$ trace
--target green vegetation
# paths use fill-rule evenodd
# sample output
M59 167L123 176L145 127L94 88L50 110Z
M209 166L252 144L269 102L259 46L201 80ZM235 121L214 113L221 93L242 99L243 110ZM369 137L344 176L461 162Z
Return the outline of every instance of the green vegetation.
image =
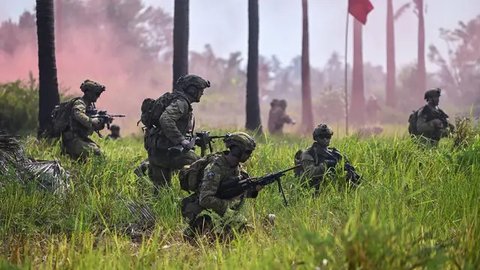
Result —
M452 151L453 140L444 140L438 148L422 150L407 138L390 137L362 140L351 138L334 139L332 144L346 154L365 179L361 187L349 192L341 183L326 185L320 196L316 197L309 190L302 188L292 173L283 178L284 187L290 206L284 207L280 194L274 185L265 188L256 200L248 200L243 211L255 227L254 231L240 235L229 243L209 243L204 239L195 246L182 239L183 225L178 204L185 193L181 191L176 180L173 189L163 191L154 198L149 179L137 179L132 170L146 157L141 139L128 138L121 141L104 141L100 143L106 155L105 159L93 159L85 164L77 164L60 155L59 147L36 142L32 137L25 140L27 151L30 156L43 159L58 159L71 173L72 191L62 197L28 187L20 186L7 176L1 176L0 203L1 268L122 269L140 268L235 269L356 269L409 269L418 268L441 269L477 269L480 265L480 138L477 134L473 142L461 150ZM251 175L259 175L292 166L295 151L308 145L311 140L291 138L284 139L267 137L260 144L246 167ZM140 241L134 241L124 231L136 218L126 207L126 198L150 206L157 219L156 227ZM265 223L263 218L269 213L274 213L277 217L274 227ZM216 149L221 149L221 143L216 143Z

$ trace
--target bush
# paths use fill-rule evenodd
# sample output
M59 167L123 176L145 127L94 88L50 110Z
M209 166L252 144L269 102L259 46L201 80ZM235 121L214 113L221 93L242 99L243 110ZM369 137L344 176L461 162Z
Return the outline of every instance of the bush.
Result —
M32 78L27 84L21 81L17 81L0 85L0 129L12 134L23 134L34 133L38 127L38 123L37 119L38 115L38 104L39 100L38 93L38 85Z

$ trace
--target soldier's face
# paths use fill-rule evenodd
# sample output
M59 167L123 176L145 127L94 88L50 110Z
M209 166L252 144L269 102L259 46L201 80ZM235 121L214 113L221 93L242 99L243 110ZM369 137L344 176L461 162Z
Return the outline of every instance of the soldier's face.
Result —
M239 161L243 163L244 162L245 162L250 158L253 151L251 150L245 150L244 152L243 150L242 156L241 156Z
M438 96L434 97L433 96L432 101L433 105L437 106L439 103L439 101L440 97Z
M90 101L92 102L96 102L97 101L101 94L101 92L89 91L85 93L86 98Z
M321 137L317 139L317 143L322 147L328 147L330 143L331 137Z

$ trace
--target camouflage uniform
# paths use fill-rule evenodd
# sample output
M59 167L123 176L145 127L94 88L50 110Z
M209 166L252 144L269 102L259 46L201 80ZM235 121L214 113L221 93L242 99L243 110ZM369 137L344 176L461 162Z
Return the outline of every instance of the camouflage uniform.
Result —
M342 162L343 157L337 149L328 147L329 141L331 137L334 133L325 124L321 124L313 131L313 137L315 141L312 146L305 150L297 153L296 160L302 165L303 171L303 176L307 179L310 186L315 188L318 193L321 184L326 176L332 177L335 173L335 166ZM359 184L359 175L355 174L355 169L345 159L345 170L347 174L347 179L350 184L355 185ZM320 142L322 139L328 141Z
M421 136L429 141L434 144L437 144L440 138L448 136L449 132L454 129L453 125L448 122L448 115L442 110L438 106L438 101L432 103L431 99L440 97L441 91L440 89L433 89L425 92L424 99L428 101L429 103L418 110L417 115L417 130Z
M255 198L258 194L258 191L252 191L248 192L239 198L235 198L228 200L217 197L218 189L222 182L228 179L234 179L239 181L242 179L248 178L248 174L242 170L240 164L234 166L227 160L228 150L218 156L210 163L205 167L202 181L199 187L198 191L187 197L182 200L182 215L189 224L190 233L194 232L199 233L207 233L211 232L216 234L225 233L229 233L233 229L240 230L246 228L247 222L246 218L238 212L243 204L245 197ZM228 138L225 139L226 143L229 148L233 145L237 145L242 144L243 150L253 151L255 147L255 141L248 135L242 132L238 132L230 135L236 141L229 145Z
M285 123L290 124L294 124L294 122L289 115L286 114L286 108L287 104L285 100L281 100L273 99L271 103L271 108L269 113L268 124L268 128L270 133L273 134L282 134L283 132L283 127Z
M98 98L103 91L105 91L105 87L102 85L87 79L80 87L83 92L86 93L83 97L74 99L73 102L69 126L66 130L62 132L62 151L74 159L85 158L91 154L99 156L102 154L100 148L94 141L89 138L94 132L103 129L103 125L99 124L98 119L94 119L87 115L87 111L94 110L95 106L94 101L90 100L89 95L92 94Z
M160 187L171 184L171 179L172 171L180 169L185 165L191 164L199 158L192 150L182 151L174 151L170 147L178 146L191 135L193 127L192 118L193 120L193 111L191 105L192 102L198 102L195 97L195 93L186 93L193 88L202 90L210 86L209 82L198 76L194 75L185 75L178 80L174 92L177 96L161 115L159 120L160 126L148 130L145 135L146 137L149 167L147 171L150 178L156 187Z

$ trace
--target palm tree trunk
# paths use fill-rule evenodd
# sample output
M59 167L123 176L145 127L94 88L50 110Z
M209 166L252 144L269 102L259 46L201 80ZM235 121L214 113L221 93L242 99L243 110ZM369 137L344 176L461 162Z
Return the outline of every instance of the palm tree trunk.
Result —
M259 9L258 0L249 0L248 5L249 36L248 41L248 55L246 95L246 129L251 130L257 130L258 134L262 132L262 129L260 115L259 96L258 75L258 62L259 54L258 50L259 36Z
M311 86L310 72L309 53L309 34L308 21L309 23L308 14L308 0L302 0L302 65L302 132L307 133L312 131L313 127L313 118L312 105Z
M387 62L386 67L387 67L386 82L386 105L392 108L395 107L396 78L395 50L395 34L394 25L393 4L393 0L388 0L387 5L387 11L386 28L387 32L386 37Z
M39 83L39 113L38 117L39 121L38 137L41 138L47 136L46 132L51 126L51 113L54 108L59 102L59 98L55 52L54 16L54 7L53 0L36 0L37 31L38 47Z
M417 72L417 89L419 94L423 94L427 87L426 84L426 78L425 55L425 33L424 10L424 0L417 0L418 16L419 20L418 29L418 53L417 57L418 61Z
M352 93L350 113L352 117L352 121L357 124L363 124L364 120L365 107L364 86L363 61L362 31L362 27L361 23L354 19L354 33L353 58Z
M188 74L188 52L189 30L189 0L175 0L174 9L174 20L173 43L174 48L173 55L173 84L174 86L179 77Z

